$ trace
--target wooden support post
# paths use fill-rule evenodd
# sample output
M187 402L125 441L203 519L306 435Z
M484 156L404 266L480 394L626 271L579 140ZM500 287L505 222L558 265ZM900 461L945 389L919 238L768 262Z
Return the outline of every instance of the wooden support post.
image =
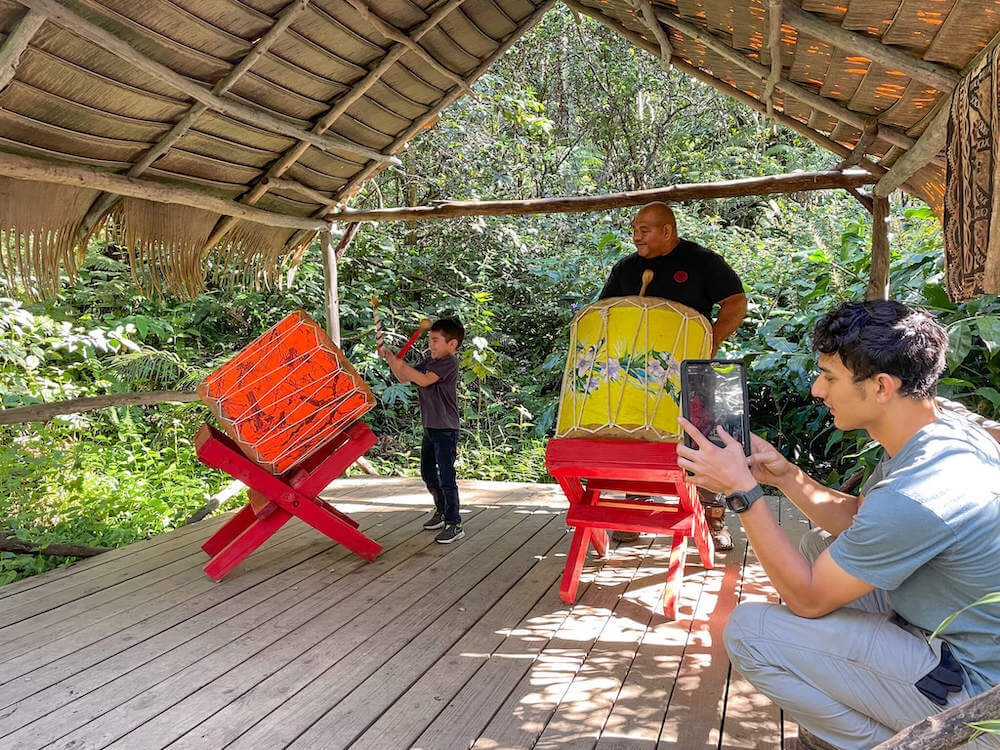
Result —
M768 9L768 26L769 30L768 41L770 56L770 71L762 98L766 103L768 115L772 116L774 111L773 98L775 87L781 79L782 66L781 55L781 0L769 0Z
M866 296L866 300L887 300L889 296L889 277L891 253L888 236L888 226L890 210L890 203L887 197L875 195L873 205L872 244L871 253L870 276Z
M331 231L324 231L320 233L323 257L326 322L327 333L334 344L339 347L341 342L339 309L337 249Z
M4 89L14 77L18 64L31 39L46 20L45 14L30 8L25 15L20 19L13 30L7 37L0 50L0 90Z
M213 94L208 88L184 76L141 52L114 34L91 22L55 0L23 0L23 4L46 14L49 20L62 26L72 33L93 43L213 110L266 130L299 140L303 140L325 151L339 151L356 155L367 159L399 164L398 159L380 153L339 136L317 135L302 128L257 106Z

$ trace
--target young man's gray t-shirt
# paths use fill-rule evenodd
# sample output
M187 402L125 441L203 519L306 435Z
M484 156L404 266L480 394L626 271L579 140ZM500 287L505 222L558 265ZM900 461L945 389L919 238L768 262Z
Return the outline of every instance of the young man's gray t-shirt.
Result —
M974 423L960 416L946 414L917 432L896 455L884 461L866 488L865 498L850 527L829 546L832 557L845 571L885 591L894 610L912 624L932 632L945 618L988 593L1000 590L1000 445ZM971 608L954 620L941 634L964 669L969 694L978 694L1000 682L1000 603Z
M421 413L422 427L434 429L459 429L457 401L457 379L459 367L456 357L450 354L439 359L428 357L416 365L415 369L423 373L436 373L440 379L428 387L418 387L418 399Z

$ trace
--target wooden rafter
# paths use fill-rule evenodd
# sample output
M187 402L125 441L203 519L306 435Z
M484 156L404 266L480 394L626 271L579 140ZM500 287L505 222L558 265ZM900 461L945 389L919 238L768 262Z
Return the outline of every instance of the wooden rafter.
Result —
M336 123L349 107L361 98L409 49L408 45L397 42L369 72L348 91L339 97L329 111L314 124L312 132L322 134ZM267 172L238 200L248 205L255 205L267 192L269 180L278 179L305 153L310 144L305 141L299 141L270 166ZM417 26L410 37L415 43L437 25L451 12L460 6L464 0L445 0L436 6L427 19ZM236 221L227 216L219 221L203 249L203 253L216 246L235 225ZM325 206L330 202L326 199L320 203Z
M298 140L304 140L325 151L341 151L373 160L385 161L398 164L398 160L338 136L319 135L302 129L257 105L251 105L215 94L205 86L184 76L140 52L118 36L91 22L54 0L23 0L23 4L46 14L51 22L57 23L72 33L100 46L211 109L272 132Z
M45 14L30 8L25 15L19 20L15 28L7 37L0 49L0 90L4 89L14 77L17 66L30 41L46 20Z
M260 59L291 24L306 8L311 0L292 0L278 15L274 23L236 66L212 88L212 93L217 96L224 94ZM198 118L209 109L203 102L196 102L177 123L128 170L128 176L139 176L188 132ZM78 242L84 242L107 212L121 197L114 194L104 193L95 200L81 222L78 234Z
M679 57L675 56L672 62L676 68L755 110L767 115L766 106L758 99L713 76ZM573 0L562 0L569 6L601 23L627 39L637 47L655 55L657 49L641 35L629 29L615 19L604 15L594 9L580 4ZM822 146L826 149L845 158L850 155L851 150L803 123L783 113L775 111L770 117L776 122L787 127ZM880 178L886 170L864 157L857 166Z
M710 50L755 76L765 82L773 71L744 55L707 30L690 21L678 18L665 11L659 11L656 16L660 22L673 28L679 33L704 45ZM869 118L815 93L804 86L795 83L780 74L775 86L776 90L801 102L861 130L866 126ZM903 148L911 148L916 139L891 126L881 125L879 129L879 137L891 144Z
M871 117L868 121L862 131L861 135L852 150L850 155L841 162L840 168L845 169L858 163L859 160L867 155L870 148L878 138L880 133L879 123L877 117Z
M366 210L345 209L340 212L328 215L329 219L349 222L372 221L410 221L475 216L524 215L550 213L578 213L643 205L655 201L673 202L753 195L767 195L840 188L855 188L873 183L877 179L862 169L763 176L702 184L680 184L659 188L596 196L576 196L504 201L459 201L427 206Z
M781 79L782 65L781 36L781 0L769 0L768 9L768 42L770 54L770 72L767 78L764 93L762 97L766 104L769 116L774 111L773 98L775 87Z
M472 72L467 80L470 85L481 76L529 29L539 22L542 18L555 4L557 0L544 0L497 48ZM448 93L430 110L417 120L395 140L388 150L391 153L398 153L408 142L432 123L445 108L462 96L463 90L456 87ZM356 175L339 191L336 199L329 202L313 213L314 217L323 217L334 207L341 204L362 184L388 166L374 162L369 162L365 169ZM297 247L305 238L303 232L297 232L288 242L286 247Z
M412 52L422 59L433 69L453 83L464 88L466 93L472 94L463 78L442 64L429 52L399 29L380 18L363 0L347 0L352 7L385 38L404 45Z
M669 33L656 21L656 14L650 0L636 0L636 1L646 23L651 29L660 47L660 57L661 65L665 71L671 69L671 59L673 55L673 48L669 38Z
M250 207L232 200L221 198L201 190L162 183L108 172L90 167L62 165L27 157L6 153L0 153L0 173L6 177L87 188L165 203L173 203L207 210L267 225L315 231L324 230L328 224L317 219L293 216Z
M950 92L959 81L959 74L953 69L913 57L900 50L884 44L873 38L843 28L839 25L831 23L801 9L793 3L785 2L782 9L784 19L800 31L822 40L835 47L865 57L923 82L942 92Z
M878 196L887 196L901 185L920 169L937 156L946 144L948 119L950 113L953 91L949 91L948 95L940 101L930 115L930 121L914 146L896 160L887 174L875 186L873 193ZM974 56L961 72L962 79L978 66L987 55L991 54L993 50L1000 42L1000 34L998 34Z

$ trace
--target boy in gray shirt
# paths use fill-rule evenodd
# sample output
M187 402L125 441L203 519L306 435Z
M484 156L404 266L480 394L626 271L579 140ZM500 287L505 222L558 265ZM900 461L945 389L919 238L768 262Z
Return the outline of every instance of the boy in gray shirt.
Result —
M428 346L431 355L412 367L381 346L378 353L386 360L397 379L402 383L413 382L419 386L418 395L423 431L421 451L421 476L434 500L436 510L422 526L427 530L442 529L435 537L436 542L446 544L464 537L459 511L459 498L454 465L457 454L458 429L457 384L459 366L455 353L464 338L464 329L458 318L441 318L431 326Z
M827 405L839 430L865 429L887 454L859 497L824 488L757 436L752 436L752 454L746 460L738 443L722 433L726 448L717 448L686 421L681 422L699 448L678 447L679 465L694 475L693 482L725 494L728 507L738 513L751 546L782 599L782 604L746 603L735 608L726 627L725 642L735 669L800 723L800 744L811 748L811 735L840 748L872 748L906 727L1000 684L1000 604L985 604L964 611L931 640L928 635L949 615L997 589L1000 571L1000 444L971 420L941 412L933 397L946 361L947 334L929 315L888 300L843 304L820 320L812 336L820 372L811 391ZM781 529L766 503L757 502L762 493L759 482L777 487L819 527L804 536L798 550ZM997 747L996 739L985 735L970 746Z

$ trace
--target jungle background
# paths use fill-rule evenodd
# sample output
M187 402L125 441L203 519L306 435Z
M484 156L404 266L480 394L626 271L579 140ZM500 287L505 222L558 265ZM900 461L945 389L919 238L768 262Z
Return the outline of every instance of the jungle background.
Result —
M381 441L367 456L383 475L418 474L419 418L413 386L399 385L375 354L369 296L378 295L397 347L422 318L456 313L466 325L460 393L463 426L458 471L461 478L547 482L543 447L553 428L572 315L596 297L614 261L633 251L629 224L633 210L587 214L486 218L363 226L340 265L342 348L380 400L367 419ZM411 144L401 169L387 171L354 201L358 206L424 204L443 199L523 198L601 193L833 167L837 158L678 72L663 73L658 62L587 19L578 25L560 5L474 86L479 100L466 97L444 113L438 125ZM808 395L814 364L808 337L815 320L839 299L863 299L870 253L870 217L855 199L840 191L684 203L676 207L680 234L722 253L743 279L750 301L748 319L719 355L747 359L754 428L817 477L834 484L860 467L870 469L879 456L864 435L836 430L825 408ZM297 306L323 321L322 258L317 243L275 289L209 290L192 301L147 299L133 287L124 250L97 238L79 277L56 298L27 304L19 290L0 287L0 387L4 408L108 393L194 387L199 379ZM0 427L0 532L30 541L117 546L178 526L230 480L196 462L191 439L208 410L195 403L106 409L35 423ZM893 202L891 296L930 309L948 329L952 347L940 392L994 419L1000 414L1000 306L995 296L956 306L944 294L940 225L923 203L907 198ZM66 558L0 553L0 585L68 562ZM241 493L222 508L246 502Z

